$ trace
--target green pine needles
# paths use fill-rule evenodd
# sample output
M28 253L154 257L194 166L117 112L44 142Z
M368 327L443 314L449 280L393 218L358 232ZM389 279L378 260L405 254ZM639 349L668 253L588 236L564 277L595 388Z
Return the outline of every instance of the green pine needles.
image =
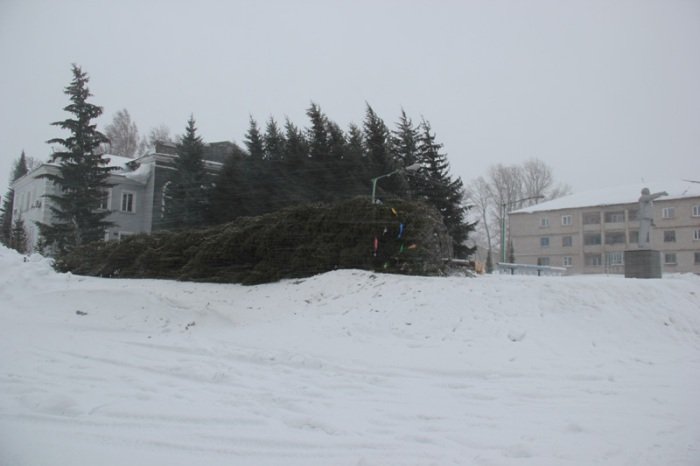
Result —
M69 132L68 137L51 139L47 143L62 146L63 150L56 151L51 156L51 163L58 163L58 173L49 173L40 176L53 182L54 190L44 196L50 201L50 208L53 218L52 223L38 223L42 247L56 254L61 254L83 244L104 239L104 230L112 224L106 218L110 212L99 210L105 190L109 188L108 178L111 170L101 148L102 144L109 142L107 137L97 130L93 120L102 114L102 108L88 102L91 95L87 85L89 81L88 75L82 71L80 67L74 64L72 68L73 79L70 85L66 87L64 93L69 96L70 104L63 109L72 117L51 124Z

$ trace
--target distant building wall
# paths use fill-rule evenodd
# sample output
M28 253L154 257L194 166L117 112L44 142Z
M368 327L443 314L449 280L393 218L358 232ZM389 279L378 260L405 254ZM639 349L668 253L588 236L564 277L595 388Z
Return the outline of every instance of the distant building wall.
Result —
M638 203L621 203L602 206L585 206L549 210L541 208L534 212L514 212L509 215L510 232L515 253L516 262L525 264L561 266L566 267L571 274L594 273L624 273L623 250L638 248L639 223L637 219ZM652 231L651 248L661 251L664 273L689 272L700 273L700 195L682 198L668 199L661 198L654 203L654 227Z

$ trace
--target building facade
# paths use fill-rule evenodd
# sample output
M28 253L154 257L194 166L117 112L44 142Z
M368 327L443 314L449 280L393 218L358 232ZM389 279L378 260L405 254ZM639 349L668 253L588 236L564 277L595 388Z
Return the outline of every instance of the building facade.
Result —
M570 274L605 273L624 273L624 250L639 249L638 201L642 188L648 186L652 192L666 191L668 195L655 200L653 208L653 226L651 234L651 248L660 251L663 271L667 273L700 273L700 184L685 182L621 187L588 193L576 194L515 211L509 214L509 229L516 261L523 264L565 267Z
M154 152L135 159L131 159L110 155L105 157L110 159L109 166L116 168L110 175L108 182L112 187L106 190L104 203L101 208L111 213L106 219L115 224L105 231L105 240L118 240L126 236L141 233L149 233L173 226L163 224L167 188L173 168L173 159L177 157L175 146L171 144L157 144ZM55 174L59 173L57 164L44 163L13 183L14 201L12 216L13 222L19 218L23 219L27 235L29 252L35 252L39 241L39 232L36 222L52 223L52 214L46 194L58 194L57 187L53 182L40 176L49 173ZM220 170L222 163L217 161L205 160L207 170L214 173ZM216 143L218 152L222 150L221 145L230 143Z

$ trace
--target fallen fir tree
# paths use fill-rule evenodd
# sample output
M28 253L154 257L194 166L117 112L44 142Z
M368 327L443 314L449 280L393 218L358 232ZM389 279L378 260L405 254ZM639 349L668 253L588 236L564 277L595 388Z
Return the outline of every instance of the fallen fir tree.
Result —
M341 268L353 268L400 274L439 275L445 272L444 259L452 257L451 240L438 212L422 202L397 201L381 205L372 205L368 198L359 198L332 204L316 204L292 207L259 217L242 217L230 223L204 229L160 233L128 237L118 242L96 242L78 248L56 259L56 270L92 276L132 278L161 278L196 281L254 284L309 276Z

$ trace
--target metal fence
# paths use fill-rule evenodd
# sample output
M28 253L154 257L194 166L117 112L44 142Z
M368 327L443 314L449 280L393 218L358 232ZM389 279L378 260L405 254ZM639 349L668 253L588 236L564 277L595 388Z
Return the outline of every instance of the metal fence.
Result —
M566 273L567 269L563 267L543 266L525 264L505 263L497 263L496 273L500 274L517 275L555 276L560 276Z

